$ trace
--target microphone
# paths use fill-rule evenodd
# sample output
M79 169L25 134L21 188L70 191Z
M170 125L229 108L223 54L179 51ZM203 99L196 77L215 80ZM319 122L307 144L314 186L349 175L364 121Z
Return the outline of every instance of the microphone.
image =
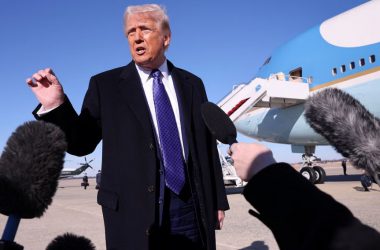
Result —
M329 88L315 94L308 99L305 104L305 116L308 123L315 131L325 137L328 142L341 154L345 157L350 159L353 165L360 169L363 169L374 178L380 186L378 174L380 173L380 120L371 113L356 99L347 93L339 89Z
M206 102L201 105L201 114L206 125L213 136L219 141L225 144L231 145L237 142L236 138L237 136L236 128L233 123L229 117L220 107L213 103L209 102Z
M15 236L20 218L28 218L41 217L50 204L58 186L58 178L63 167L65 152L67 145L64 133L56 126L52 124L40 121L33 121L25 123L17 128L8 140L0 159L0 213L10 216L4 231L1 241L13 241Z
M47 250L69 250L67 249L74 250L95 250L95 248L94 244L90 240L83 236L78 236L74 234L70 233L65 233L65 234L58 236L50 242L46 249Z

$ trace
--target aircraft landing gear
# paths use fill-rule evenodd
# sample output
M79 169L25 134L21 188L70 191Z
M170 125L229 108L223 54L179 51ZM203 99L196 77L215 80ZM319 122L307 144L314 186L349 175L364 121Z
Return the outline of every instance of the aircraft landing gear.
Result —
M301 175L311 182L311 183L315 183L316 177L316 172L314 171L312 167L302 167L300 171Z
M324 169L322 167L318 166L314 166L313 169L314 170L316 175L316 179L314 183L317 184L323 184L325 181L326 173Z
M314 156L313 153L306 153L302 155L303 162L303 166L300 171L301 175L303 176L312 183L317 184L323 184L325 180L326 174L325 170L321 167L316 165L314 167L315 162L320 161L320 159Z
M367 174L363 174L361 177L360 181L362 186L364 189L364 191L370 191L369 187L370 189L371 187L373 182L372 177Z
M370 189L372 186L372 184L378 184L380 186L378 179L379 181L380 179L380 172L378 171L374 174L376 175L372 175L366 171L365 172L361 177L360 181L362 186L363 186L365 192L366 191L370 191Z

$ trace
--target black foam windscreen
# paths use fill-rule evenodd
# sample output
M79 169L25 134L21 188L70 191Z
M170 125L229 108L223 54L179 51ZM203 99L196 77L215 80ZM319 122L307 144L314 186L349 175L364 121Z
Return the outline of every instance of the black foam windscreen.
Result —
M57 188L59 175L63 167L65 152L67 145L63 131L56 126L52 124L40 121L30 121L18 127L8 140L0 159L0 213L7 215L15 215L22 218L29 218L40 217L51 203Z
M328 142L340 153L345 157L349 158L352 164L357 167L365 170L378 181L378 173L380 173L380 121L371 113L356 99L347 93L339 89L332 88L328 88L317 93L309 98L305 104L305 114L306 120L315 131L325 137Z
M233 123L229 117L220 107L215 104L211 102L204 102L201 107L201 113L204 121L206 125L215 138L221 142L225 144L229 144L230 145L236 142L237 133L236 128Z
M94 244L90 240L83 236L79 236L71 233L65 233L65 234L58 236L50 242L46 249L47 250L95 250L95 248Z

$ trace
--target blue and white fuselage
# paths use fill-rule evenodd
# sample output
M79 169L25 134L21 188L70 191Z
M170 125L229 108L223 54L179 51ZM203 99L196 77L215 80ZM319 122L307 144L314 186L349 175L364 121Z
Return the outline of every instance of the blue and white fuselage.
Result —
M303 79L308 85L308 94L312 94L322 89L331 87L343 89L357 99L375 116L380 117L380 25L380 1L370 1L330 19L300 35L276 50L271 57L267 59L254 78L267 79L280 72L286 77ZM251 107L247 110L234 121L238 131L246 136L270 142L298 145L328 145L327 141L313 130L306 122L304 118L304 107L302 103L290 106L277 108L267 107ZM235 102L232 106L238 109L237 104L243 100L232 98L227 102ZM228 108L225 112L233 111Z

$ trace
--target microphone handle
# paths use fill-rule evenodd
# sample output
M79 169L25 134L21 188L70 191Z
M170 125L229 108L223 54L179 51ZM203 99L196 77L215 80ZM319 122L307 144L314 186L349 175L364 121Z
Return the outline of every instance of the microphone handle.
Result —
M2 241L6 241L13 242L15 238L15 236L17 232L20 221L20 217L13 215L9 215L7 222L7 223L3 232L2 238L1 239Z

